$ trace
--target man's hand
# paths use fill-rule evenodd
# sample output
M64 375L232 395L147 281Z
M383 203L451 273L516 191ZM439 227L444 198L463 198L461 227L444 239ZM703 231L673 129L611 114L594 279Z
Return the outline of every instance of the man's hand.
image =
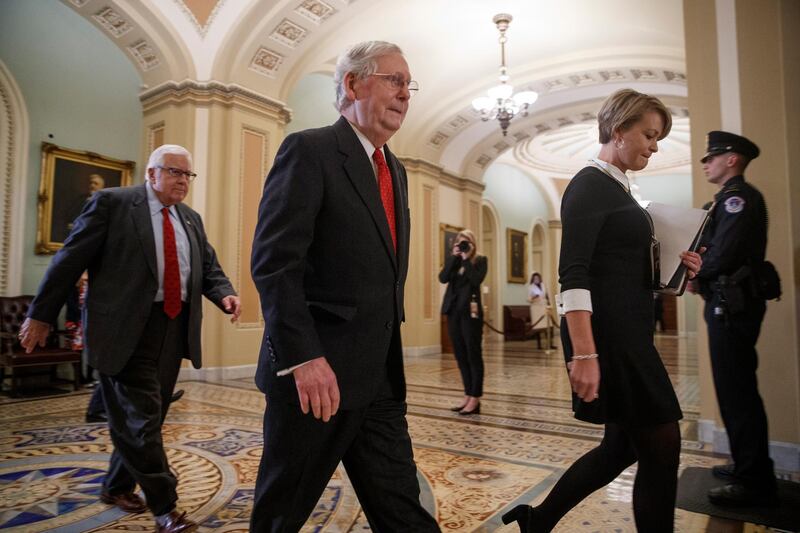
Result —
M222 298L222 304L225 311L232 314L231 323L233 323L237 321L241 313L241 306L239 297L235 295L230 295Z
M315 418L328 422L332 416L337 413L340 402L340 394L335 374L324 357L318 357L297 368L293 372L302 412L307 415L310 408Z
M578 397L583 401L589 403L593 401L599 397L600 375L599 363L596 357L593 359L573 360L568 363L569 377L572 388Z
M18 336L21 344L29 355L37 345L44 348L51 328L50 324L29 318L26 318L22 325Z

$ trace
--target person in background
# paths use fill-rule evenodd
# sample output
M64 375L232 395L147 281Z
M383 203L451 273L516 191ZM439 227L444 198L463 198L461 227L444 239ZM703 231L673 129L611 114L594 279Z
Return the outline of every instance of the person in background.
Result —
M217 260L215 251L208 241L200 215L182 203L196 174L192 172L191 154L179 145L163 145L152 152L147 165L145 184L130 187L108 188L94 192L61 248L52 259L19 332L21 343L28 351L45 343L49 330L70 291L84 271L88 270L88 293L85 306L85 345L91 365L98 370L109 423L109 432L114 448L99 500L126 512L137 513L150 509L156 520L156 533L186 533L196 530L198 525L176 510L178 480L170 470L163 444L162 429L183 357L190 358L197 369L201 364L201 320L203 295L237 321L241 311L239 299ZM134 490L137 484L144 490L146 504Z
M548 322L548 314L550 306L550 302L549 295L540 275L538 272L533 272L530 279L527 299L530 305L531 328L535 330L540 330L548 328L550 337L549 340L551 349L555 348L552 337L552 328ZM540 339L537 333L537 339L538 347L541 347Z
M713 466L712 474L728 483L711 489L707 495L713 504L733 506L774 504L777 499L774 465L769 453L768 422L757 380L758 356L755 347L766 310L766 300L754 290L753 278L756 267L765 260L768 228L767 207L762 194L744 178L744 172L750 161L759 156L760 150L751 140L739 135L722 131L710 131L707 137L707 152L701 160L708 181L719 187L711 212L711 225L703 237L703 244L707 247L702 268L698 275L699 290L705 302L704 318L707 324L712 372L721 415L727 432L733 464Z
M573 409L578 420L605 425L602 442L571 465L538 507L519 505L502 517L505 523L517 521L522 532L549 532L567 512L593 492L613 481L626 468L639 462L633 490L633 509L637 531L651 533L672 532L681 440L678 422L682 415L674 389L653 342L653 290L656 278L656 248L650 217L632 196L626 172L643 170L671 128L671 114L659 99L624 88L607 97L598 114L600 153L571 180L563 195L561 211L563 231L559 269L562 290L557 301L562 318L561 335L568 373L573 392ZM692 278L703 263L698 253L684 252L680 255Z
M484 366L482 356L482 348L483 312L480 286L487 273L487 257L477 254L477 243L473 232L467 229L458 233L449 257L439 275L439 282L447 284L441 311L447 318L448 333L451 340L462 379L465 395L462 403L451 409L462 415L480 414L480 399L483 394Z

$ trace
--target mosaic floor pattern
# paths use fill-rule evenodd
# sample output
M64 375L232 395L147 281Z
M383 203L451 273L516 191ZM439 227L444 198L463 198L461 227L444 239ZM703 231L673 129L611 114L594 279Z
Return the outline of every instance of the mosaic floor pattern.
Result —
M500 515L518 503L534 503L543 498L564 470L578 457L596 445L602 433L599 427L575 421L569 408L569 387L558 352L550 353L535 350L533 343L487 344L485 351L487 375L481 415L464 417L448 410L461 399L459 374L451 354L407 358L409 421L418 466L423 504L433 513L444 532L515 532L516 528L501 525ZM153 520L149 514L128 515L101 503L98 499L111 447L106 426L83 422L89 391L47 397L0 400L0 530L14 532L153 531ZM261 428L264 400L249 378L220 383L182 382L185 398L173 405L163 432L170 464L179 478L179 507L201 524L200 531L246 532L262 441ZM697 400L696 359L684 341L664 336L658 341L686 415L681 428L684 439L681 466L707 466L725 461L704 449L696 440ZM630 468L604 489L596 492L563 519L556 532L635 532L630 504L635 468ZM332 533L370 530L343 468L335 474L303 531ZM675 528L679 532L742 531L740 524L726 524L678 509Z

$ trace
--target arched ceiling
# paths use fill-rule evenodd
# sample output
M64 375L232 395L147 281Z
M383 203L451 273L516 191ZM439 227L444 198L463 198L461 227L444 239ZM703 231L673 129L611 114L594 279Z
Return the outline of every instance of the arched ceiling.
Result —
M579 145L565 147L557 158L531 154L560 137L585 144L601 100L619 87L629 87L665 98L677 117L687 117L682 0L452 0L174 0L61 0L104 32L137 65L148 88L170 81L187 79L235 84L285 103L300 79L313 72L332 72L336 56L350 44L371 38L392 41L403 47L413 75L422 88L413 100L403 128L391 142L396 153L427 159L459 174L479 179L488 165L502 155L529 169L556 171L564 153L583 154ZM528 117L517 117L504 138L496 122L481 122L469 102L497 83L499 64L498 32L491 19L498 12L511 13L514 18L508 31L507 55L510 79L516 90L533 89L541 94ZM689 159L687 145L676 161Z

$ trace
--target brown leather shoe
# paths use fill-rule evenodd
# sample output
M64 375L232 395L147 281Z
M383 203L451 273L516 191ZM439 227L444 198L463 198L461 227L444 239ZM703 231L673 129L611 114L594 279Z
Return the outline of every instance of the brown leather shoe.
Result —
M110 505L114 505L125 512L134 514L144 512L147 508L146 504L136 493L131 492L114 495L103 493L101 494L100 499L102 502Z
M188 533L194 531L198 528L199 525L185 518L186 512L180 513L175 510L170 512L165 525L161 525L157 523L156 533Z

